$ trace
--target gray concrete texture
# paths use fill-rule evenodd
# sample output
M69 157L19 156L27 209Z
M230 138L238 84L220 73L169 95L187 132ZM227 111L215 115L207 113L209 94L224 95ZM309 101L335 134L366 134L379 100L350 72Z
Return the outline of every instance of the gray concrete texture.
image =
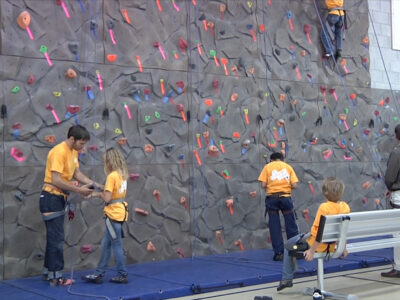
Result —
M227 1L223 14L217 1L174 1L161 1L162 12L155 1L96 1L10 0L1 2L0 102L3 107L0 135L2 141L0 166L1 190L0 221L1 279L38 275L41 271L45 246L45 230L38 207L47 153L51 147L65 139L69 127L77 122L87 127L91 133L87 153L81 156L81 170L98 181L104 182L102 154L107 147L117 146L124 152L132 178L128 184L129 219L124 242L128 264L270 247L269 233L264 215L264 192L260 188L257 178L270 153L284 149L301 182L294 195L299 224L303 231L307 231L323 198L321 192L322 179L335 175L347 183L345 197L354 211L386 208L384 184L381 179L387 158L393 144L393 129L397 122L398 110L395 99L400 95L387 90L371 90L368 65L363 64L362 57L369 59L368 46L362 43L368 35L368 1L347 1L349 25L344 46L345 63L336 70L333 59L323 61L319 35L321 27L312 1ZM97 199L86 201L72 194L69 200L75 205L76 217L72 222L66 222L65 264L67 271L73 265L78 269L95 268L101 252L100 243L104 232L103 203ZM25 9L31 16L30 30L35 37L31 40L28 31L17 26L17 18ZM310 42L303 29L305 24L311 25ZM225 202L230 198L234 200L233 215ZM286 16L292 11L293 31ZM113 63L107 59L109 54L119 55ZM81 251L86 244L93 248L92 252ZM146 210L148 215L136 213L135 208ZM47 46L48 52L40 52L41 45ZM65 75L75 72L77 76L71 79ZM165 96L159 80L164 79ZM150 242L155 246L152 252L147 249ZM101 73L103 91L101 86L97 70ZM183 196L188 207L180 202ZM213 49L218 59L212 57Z

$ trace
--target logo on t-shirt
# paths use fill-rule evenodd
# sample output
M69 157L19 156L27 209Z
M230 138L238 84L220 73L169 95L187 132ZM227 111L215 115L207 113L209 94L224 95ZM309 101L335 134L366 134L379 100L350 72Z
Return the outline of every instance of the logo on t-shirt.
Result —
M275 181L276 180L281 181L285 179L288 180L290 180L290 176L287 170L285 169L283 169L279 171L275 170L273 170L272 173L271 178L270 176L271 181Z
M121 187L119 191L120 194L123 194L127 189L127 182L128 181L124 180L121 185Z

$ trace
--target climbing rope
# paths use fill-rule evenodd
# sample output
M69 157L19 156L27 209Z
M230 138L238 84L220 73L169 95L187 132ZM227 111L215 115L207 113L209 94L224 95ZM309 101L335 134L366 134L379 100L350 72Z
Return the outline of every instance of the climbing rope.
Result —
M397 113L400 117L400 113L399 104L397 98L393 90L391 82L389 78L389 75L387 70L385 61L382 53L381 48L377 34L375 28L374 22L369 9L368 8L368 12L369 16L377 44L379 51L380 55L383 65L385 73L390 89L396 108Z
M89 60L90 48L89 50L90 31L91 29L89 27L89 33L86 40L86 55L83 57L86 57L84 64L85 74L85 87L89 86L88 85L89 64ZM92 1L89 4L89 12L90 20L95 20L96 24L99 17L98 14L99 7L98 5L99 1L90 0ZM83 125L85 127L87 119L86 121L85 115L89 109L90 104L84 105L93 100L94 112L95 116L97 111L96 108L98 99L89 100L86 94L83 102L84 104L82 111ZM72 291L72 284L68 286L67 292L72 295L84 297L99 298L110 300L110 298L104 295L89 294L78 292ZM72 245L71 250L71 267L70 276L71 280L74 280L74 266L76 245ZM75 236L75 230L74 225L75 223L72 219L70 227L71 236ZM94 60L96 60L97 48L95 42L94 53ZM96 174L93 169L91 178L95 180ZM94 134L94 145L96 142L97 136ZM94 159L92 156L92 165L94 165ZM93 201L90 199L90 203L94 205ZM85 9L84 13L87 11ZM95 5L92 4L95 2ZM93 19L93 15L95 18Z
M336 60L334 59L335 66L339 76L340 81L345 93L347 99L349 104L350 110L354 116L356 120L361 120L356 110L354 109L355 105L351 100L349 91L343 76L340 70ZM373 150L371 145L367 142L365 142L366 145L369 151L372 158L373 163L375 167L380 173L381 174L383 174L381 167L377 162L380 160L377 156L377 152ZM326 37L328 34L328 32L326 32L326 29L323 23L319 9L315 0L313 0L314 6L323 31ZM360 132L360 136L363 136L364 133L360 125L358 128ZM382 179L381 182L383 183Z

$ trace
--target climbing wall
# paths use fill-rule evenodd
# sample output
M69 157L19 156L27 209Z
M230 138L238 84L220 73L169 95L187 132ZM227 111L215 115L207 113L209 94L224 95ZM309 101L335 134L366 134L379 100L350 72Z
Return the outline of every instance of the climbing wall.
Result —
M265 0L250 1L152 0L1 0L0 98L1 110L1 199L0 246L1 279L38 275L42 269L45 245L45 230L38 207L47 153L53 146L66 138L68 128L75 123L86 126L92 135L86 151L80 155L82 172L100 182L105 180L102 155L107 147L117 147L123 151L129 167L128 200L131 214L125 230L124 244L128 264L270 247L269 233L264 216L264 193L257 178L272 151L283 151L302 182L293 195L300 228L307 231L322 200L321 189L323 178L336 175L347 183L345 197L354 211L386 208L382 178L386 160L393 144L393 129L398 121L397 92L370 89L368 38L368 1L347 0L348 28L344 45L344 56L336 65L332 58L323 60L320 40L321 22L313 1ZM67 270L73 265L78 269L94 268L100 256L100 243L104 233L103 204L99 199L86 200L72 194L70 199L75 209L75 220L66 222L65 264ZM327 11L318 6L323 21Z

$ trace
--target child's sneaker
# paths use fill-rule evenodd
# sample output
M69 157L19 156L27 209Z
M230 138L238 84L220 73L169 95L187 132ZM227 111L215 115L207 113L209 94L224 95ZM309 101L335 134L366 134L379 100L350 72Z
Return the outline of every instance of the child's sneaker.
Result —
M99 284L103 283L103 275L101 274L90 274L82 276L82 279L87 282Z
M125 284L128 283L127 275L119 275L110 279L110 282L115 283Z

